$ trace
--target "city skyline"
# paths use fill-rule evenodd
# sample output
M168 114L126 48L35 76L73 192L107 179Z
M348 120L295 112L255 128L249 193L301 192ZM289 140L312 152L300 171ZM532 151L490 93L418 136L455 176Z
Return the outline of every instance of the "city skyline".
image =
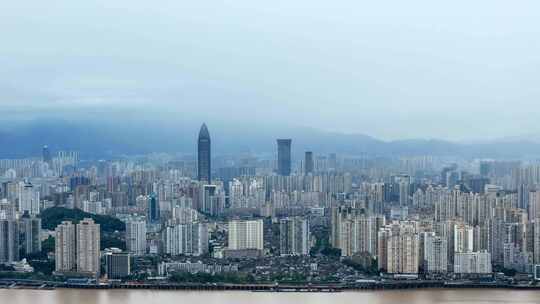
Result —
M7 1L0 10L0 110L0 298L13 299L18 303L125 302L211 302L217 304L258 302L263 295L265 303L328 302L327 292L338 302L416 303L537 302L540 280L540 91L539 1L488 0L440 2L416 0L383 2L304 0L261 3L246 0L216 1L51 0L47 1Z
M525 274L531 287L540 279L540 166L537 161L469 159L455 156L451 159L424 155L397 158L320 152L316 149L299 151L302 157L294 158L292 152L298 149L293 138L277 138L273 140L275 150L270 159L259 155L235 155L224 158L212 157L212 142L208 126L204 122L197 133L197 157L155 155L94 160L81 159L79 151L55 151L47 145L42 147L39 157L19 159L0 159L0 263L12 273L35 279L42 275L68 286L75 280L87 288L99 282L107 288L118 285L125 287L140 279L150 286L179 287L178 283L206 284L215 278L220 283L238 282L244 288L294 280L301 284L322 284L328 288L346 289L384 287L387 281L399 287L404 277L418 284L472 284L482 286L482 280L513 288L524 283L503 283ZM287 273L289 263L299 264L295 273ZM158 274L159 286L151 283ZM47 263L49 271L42 269L41 263Z

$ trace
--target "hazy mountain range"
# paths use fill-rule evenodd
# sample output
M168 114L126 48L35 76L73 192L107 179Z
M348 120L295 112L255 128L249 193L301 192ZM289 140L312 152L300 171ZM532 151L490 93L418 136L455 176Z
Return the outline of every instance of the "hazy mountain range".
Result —
M293 152L298 158L306 149L319 153L336 153L356 155L363 154L384 156L431 155L438 156L455 156L489 158L518 158L535 157L540 154L540 142L534 137L518 137L472 143L461 143L432 139L416 139L385 141L361 134L346 134L286 126L229 124L221 123L209 123L214 155L250 152L255 153L273 153L275 149L275 138L293 138ZM128 154L142 154L152 152L195 153L199 125L183 123L165 123L148 120L111 121L97 122L54 120L37 120L25 122L20 122L0 127L0 158L16 158L40 155L42 145L49 145L52 150L71 149L81 151L82 157L97 158Z

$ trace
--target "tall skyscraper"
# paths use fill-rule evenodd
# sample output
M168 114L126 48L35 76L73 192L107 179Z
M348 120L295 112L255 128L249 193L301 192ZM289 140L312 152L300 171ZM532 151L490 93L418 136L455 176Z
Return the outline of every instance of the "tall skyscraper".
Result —
M278 167L277 174L284 176L289 176L291 173L291 147L292 139L277 139L278 151Z
M77 271L83 273L90 273L98 275L100 271L100 224L95 224L92 219L86 218L77 225L76 233L77 249Z
M42 150L42 161L46 163L50 166L52 165L52 157L49 149L47 145L45 145Z
M306 175L314 172L314 167L313 152L309 151L308 151L306 152L305 152L304 171L304 172Z
M142 255L146 254L147 241L146 236L146 222L141 220L134 220L126 223L126 246L128 251L134 255Z
M151 194L148 198L148 211L147 218L150 223L154 223L159 222L160 218L160 209L159 202L157 198L156 194Z
M55 252L56 272L68 272L76 270L76 247L75 238L76 240L75 231L75 225L70 221L65 221L56 227L55 231L56 235L55 240Z
M209 133L207 126L203 123L200 130L198 140L198 180L203 181L209 184L211 183L211 141Z

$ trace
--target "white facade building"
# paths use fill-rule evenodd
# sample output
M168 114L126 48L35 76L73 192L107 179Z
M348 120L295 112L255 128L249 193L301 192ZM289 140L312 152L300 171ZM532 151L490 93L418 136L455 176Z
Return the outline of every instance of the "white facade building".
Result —
M492 273L491 254L485 250L480 252L456 253L454 260L454 273L459 274L487 274Z
M134 220L126 222L126 244L127 250L134 255L142 255L146 254L147 249L146 228L146 222L142 220Z
M251 249L264 250L264 240L263 236L264 232L263 227L263 220L234 220L229 223L229 229L228 233L229 249L234 250Z
M27 212L33 216L40 214L40 192L30 183L20 183L19 195L18 199L19 207L18 209L21 214Z
M55 232L55 260L56 266L55 268L57 272L68 272L76 270L76 253L77 251L75 239L76 239L75 232L75 225L70 221L65 221L56 227Z
M179 255L183 255L198 256L206 254L208 251L208 227L206 223L195 223L191 224L179 224L166 227L162 234L166 254L169 254L174 256Z
M93 219L83 219L77 226L76 236L77 250L77 271L85 273L99 274L100 270L100 225L94 223Z

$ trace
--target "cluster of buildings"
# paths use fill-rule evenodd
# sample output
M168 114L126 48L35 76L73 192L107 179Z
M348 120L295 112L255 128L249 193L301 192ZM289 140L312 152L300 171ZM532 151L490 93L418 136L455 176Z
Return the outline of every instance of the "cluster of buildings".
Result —
M4 214L0 216L0 263L12 263L20 261L21 255L28 256L37 254L41 252L42 241L41 236L41 219L30 215L27 211L19 217ZM0 202L0 207L6 203Z
M428 156L388 159L378 157L338 155L334 153L318 155L312 151L305 151L299 156L293 153L292 139L277 139L277 155L259 157L248 155L230 157L213 155L209 129L204 124L199 131L197 157L154 154L142 158L127 158L110 161L81 161L77 152L59 152L54 158L48 147L44 147L41 159L0 160L0 263L12 263L41 252L41 241L52 235L55 241L54 259L56 274L68 275L101 276L102 265L110 279L126 278L149 256L159 256L164 262L143 271L163 275L176 271L215 273L243 271L227 261L234 259L290 258L311 256L315 259L333 250L339 252L336 263L361 257L382 273L443 276L489 275L495 271L512 270L521 273L531 273L535 265L540 263L540 165L532 162L435 158ZM125 225L125 231L117 231L125 248L100 248L104 233L92 219L93 214L119 218ZM43 231L40 216L44 210L59 207L84 211L90 217L78 222L64 221L53 231ZM222 259L222 264L211 261L197 263L179 262L178 257L205 259Z

